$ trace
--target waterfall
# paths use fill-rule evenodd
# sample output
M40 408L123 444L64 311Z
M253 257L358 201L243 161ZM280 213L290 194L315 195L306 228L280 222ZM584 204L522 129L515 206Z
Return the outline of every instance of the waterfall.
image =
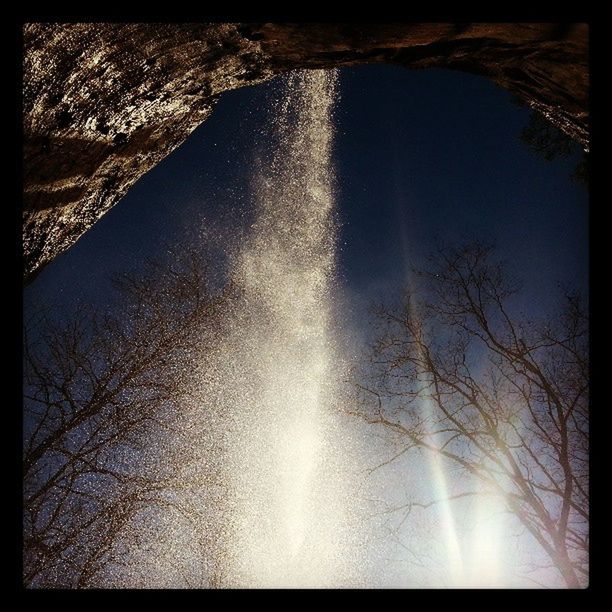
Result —
M249 235L236 255L233 276L242 293L242 313L235 323L233 336L228 343L228 354L239 395L233 399L226 458L231 501L226 534L229 583L241 587L311 587L342 586L355 579L347 557L350 487L345 468L351 454L342 437L342 428L333 409L336 382L340 376L330 318L335 265L334 192L332 157L333 126L332 117L337 78L336 72L318 70L293 73L283 78L281 95L273 109L273 152L270 158L256 167L253 183L257 214Z

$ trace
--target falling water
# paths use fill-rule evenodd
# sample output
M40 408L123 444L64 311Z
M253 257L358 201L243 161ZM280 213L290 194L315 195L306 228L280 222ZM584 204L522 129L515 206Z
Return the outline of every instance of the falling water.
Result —
M236 365L234 375L242 396L234 402L228 445L230 497L227 537L228 583L245 587L296 587L347 586L356 579L345 550L350 540L348 508L350 493L345 467L351 452L333 409L336 380L341 376L336 360L330 316L335 264L334 201L332 157L333 124L332 117L337 77L333 70L295 72L284 79L282 94L274 109L274 144L272 158L260 164L253 180L257 211L249 236L235 258L234 277L243 294L243 308L228 346Z

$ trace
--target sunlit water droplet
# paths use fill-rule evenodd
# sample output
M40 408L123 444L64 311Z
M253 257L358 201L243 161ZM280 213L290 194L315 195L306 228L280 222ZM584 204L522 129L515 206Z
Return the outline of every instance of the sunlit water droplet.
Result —
M277 142L269 167L262 167L254 180L257 204L257 219L235 262L235 278L244 292L245 310L249 315L236 329L236 336L228 342L234 360L238 354L245 387L244 404L235 406L236 420L228 450L229 477L235 502L230 520L231 580L236 585L261 587L348 586L356 581L356 568L346 548L350 545L348 495L351 481L345 466L350 463L350 448L331 406L339 373L330 321L331 297L335 265L335 244L332 151L333 128L332 115L337 77L335 71L306 71L291 74L284 81L281 99L277 105L274 129Z

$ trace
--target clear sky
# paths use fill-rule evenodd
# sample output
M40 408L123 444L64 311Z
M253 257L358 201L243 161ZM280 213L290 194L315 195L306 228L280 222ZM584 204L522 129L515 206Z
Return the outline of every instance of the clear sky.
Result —
M375 65L340 70L340 99L336 109L337 133L335 151L338 190L339 240L339 275L343 287L358 310L373 299L385 298L400 289L407 267L423 265L423 258L438 245L473 239L493 240L513 271L526 278L525 297L536 311L551 308L558 283L588 290L588 190L569 179L577 158L547 162L528 150L517 136L528 121L529 110L513 105L510 94L482 77L446 70L409 71L400 67ZM79 298L104 304L108 296L107 278L115 272L137 268L146 257L157 257L188 242L211 243L244 230L252 212L249 184L258 135L266 116L267 95L276 85L272 82L223 94L212 116L181 146L134 185L127 195L71 248L51 263L25 291L25 305L40 301L67 305Z

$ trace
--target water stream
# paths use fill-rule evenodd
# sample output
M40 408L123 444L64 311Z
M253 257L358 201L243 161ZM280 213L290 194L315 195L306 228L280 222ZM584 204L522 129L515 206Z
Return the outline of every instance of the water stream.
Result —
M229 575L232 583L256 587L343 586L355 580L355 568L345 550L350 543L348 506L352 487L345 468L351 460L344 430L333 409L336 382L340 378L330 317L335 265L334 184L332 161L333 122L332 117L337 77L335 71L302 71L284 77L281 95L274 109L274 142L272 157L261 162L255 170L253 189L256 201L256 219L234 263L234 277L243 295L242 312L229 343L242 393L233 407L234 426L229 430L228 457L231 506L229 513Z

